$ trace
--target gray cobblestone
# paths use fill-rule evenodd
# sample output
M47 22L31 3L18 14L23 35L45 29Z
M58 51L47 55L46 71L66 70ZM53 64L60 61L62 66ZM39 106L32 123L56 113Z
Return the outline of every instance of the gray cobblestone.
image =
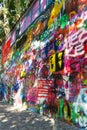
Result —
M56 122L56 125L53 126L53 122L54 120L50 118L43 116L33 113L32 113L28 111L19 112L15 111L10 111L11 106L0 103L0 130L80 130L80 129L72 125L67 124L67 123L62 121L58 119Z

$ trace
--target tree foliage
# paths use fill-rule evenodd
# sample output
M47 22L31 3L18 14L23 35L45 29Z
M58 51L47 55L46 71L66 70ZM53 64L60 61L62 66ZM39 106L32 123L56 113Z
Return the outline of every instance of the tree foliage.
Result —
M30 5L33 0L0 0L0 42L1 44L3 40L8 34L16 23L17 19L18 20L25 10L26 9L27 9L29 5Z

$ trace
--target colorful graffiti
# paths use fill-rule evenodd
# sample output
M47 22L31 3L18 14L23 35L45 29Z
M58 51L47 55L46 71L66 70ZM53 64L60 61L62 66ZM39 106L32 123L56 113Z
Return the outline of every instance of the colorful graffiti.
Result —
M52 13L49 19L42 20L37 20L37 21L31 28L28 32L27 40L24 46L23 52L17 52L11 57L15 60L16 66L14 63L9 72L12 72L10 79L12 75L17 78L20 77L20 80L24 80L25 84L23 86L25 87L26 97L26 101L32 104L33 103L34 105L38 105L39 113L45 114L44 113L44 111L49 110L47 112L56 117L67 120L69 122L73 122L73 124L78 124L82 127L86 127L87 121L87 109L86 105L87 101L87 8L85 8L79 12L77 14L77 10L73 10L69 8L65 11L70 10L67 14L63 14L59 19L58 15L60 11L60 5L61 4L55 3L59 1L55 1L54 7L51 13ZM13 80L16 91L15 96L18 92L17 90L20 88ZM19 94L19 98L24 95L22 95L22 90ZM73 0L68 0L68 1L71 6L72 1ZM74 4L77 4L76 0L72 7L74 9ZM19 62L20 58L22 62L20 64ZM58 13L57 11L57 7L59 7ZM62 0L63 3L66 0ZM55 14L52 14L54 10ZM19 59L17 59L17 56L19 56ZM46 18L45 16L44 14L44 18Z

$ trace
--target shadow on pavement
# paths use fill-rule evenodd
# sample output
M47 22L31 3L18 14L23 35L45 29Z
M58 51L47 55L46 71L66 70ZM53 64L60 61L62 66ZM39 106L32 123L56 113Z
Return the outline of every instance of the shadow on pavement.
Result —
M0 130L47 130L45 129L49 130L53 130L53 125L52 120L49 119L49 118L41 116L39 114L28 112L30 111L24 111L20 112L14 111L10 111L11 106L1 103L0 104Z

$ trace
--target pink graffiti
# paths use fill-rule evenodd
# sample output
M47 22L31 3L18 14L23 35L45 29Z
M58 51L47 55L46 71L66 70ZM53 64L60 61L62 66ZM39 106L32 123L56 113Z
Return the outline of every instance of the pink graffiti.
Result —
M85 53L84 44L84 43L87 39L87 30L86 30L82 28L83 29L78 30L78 31L71 35L69 35L66 37L64 43L65 41L65 45L66 55L69 56L74 57L82 55Z

